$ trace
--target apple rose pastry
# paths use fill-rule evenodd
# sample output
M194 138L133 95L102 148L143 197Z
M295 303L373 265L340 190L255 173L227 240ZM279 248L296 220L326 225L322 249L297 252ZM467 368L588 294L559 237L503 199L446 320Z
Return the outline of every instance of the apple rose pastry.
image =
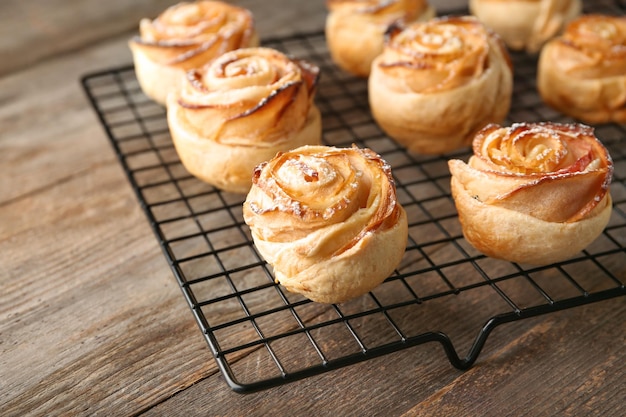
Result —
M510 58L504 46L496 34L488 30L474 17L448 17L410 25L403 29L398 27L390 28L384 51L374 61L368 83L369 101L374 119L387 134L415 153L434 154L446 152L469 145L474 134L488 123L500 123L507 115L510 107L512 88L512 70Z
M474 153L467 164L459 160L450 160L451 189L465 238L478 250L489 256L515 262L542 265L558 262L573 256L592 242L603 230L610 218L612 207L609 185L612 177L613 165L607 150L594 135L593 129L585 125L571 124L538 123L534 124L515 124L508 128L490 125L477 134L473 144Z
M217 1L199 1L195 2L182 2L167 9L154 20L145 18L140 21L139 35L130 40L129 45L132 52L138 82L145 94L161 104L165 104L169 92L179 88L184 73L188 70L197 68L225 52L244 47L253 47L259 44L251 12L245 9Z
M603 123L612 121L626 123L626 17L622 16L586 15L570 23L561 37L551 40L542 50L539 61L537 85L541 96L547 104L568 115L588 123Z
M252 186L243 206L244 220L250 227L255 245L260 253L273 268L276 281L292 292L299 293L313 301L325 303L339 303L366 293L384 281L395 269L403 257L408 237L407 215L396 199L396 192L390 166L373 151L354 147L346 149L322 146L305 146L278 155L268 162L260 164L255 171Z
M325 32L327 43L332 60L341 68L353 74L364 78L369 75L371 64L375 57L382 52L384 44L384 35L388 27L393 23L398 21L409 23L428 20L435 16L435 11L426 0L327 0L326 4L329 11L326 19Z
M308 62L292 59L277 50L257 47L240 49L223 54L208 65L188 72L179 94L171 94L168 99L167 112L168 124L175 147L185 168L196 177L221 189L233 192L245 193L250 189L254 168L261 162L271 159L276 153L304 145L321 143L321 114L313 101L319 76L319 68Z
M471 13L477 17L487 26L491 28L499 34L510 49L517 50L525 50L531 53L539 51L544 43L560 33L566 24L581 14L582 0L469 0L469 6Z

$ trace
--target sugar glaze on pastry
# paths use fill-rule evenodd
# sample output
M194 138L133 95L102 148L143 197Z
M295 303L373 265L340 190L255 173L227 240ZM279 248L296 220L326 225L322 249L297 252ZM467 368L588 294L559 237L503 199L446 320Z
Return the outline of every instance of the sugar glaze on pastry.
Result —
M167 115L168 124L176 150L185 168L196 177L223 190L245 194L251 187L253 170L259 163L269 160L277 153L308 144L315 145L321 143L321 115L314 101L320 69L313 64L302 60L293 59L274 49L257 47L240 49L226 53L200 69L188 71L179 94L171 94L168 100Z
M362 77L368 77L373 59L382 52L385 32L392 23L400 21L408 24L417 21L425 21L435 16L435 11L426 0L327 0L328 15L326 19L325 32L328 48L332 59L338 66L355 75Z
M508 53L497 35L486 28L475 17L448 17L412 24L405 27L391 27L388 33L384 51L374 61L368 82L369 102L373 117L382 129L411 152L429 154L444 153L468 145L477 131L489 123L500 123L509 112L512 90L512 68Z
M252 186L243 207L244 220L249 225L256 248L273 269L276 281L292 292L299 293L314 301L325 303L339 303L364 294L377 286L392 274L404 255L408 237L407 215L397 200L395 186L389 165L374 151L354 147L345 149L325 146L304 146L278 155L270 161L260 164L255 172Z
M568 25L563 35L550 41L542 50L538 66L537 85L541 96L546 103L564 113L589 124L612 122L626 123L626 17L593 14L580 17Z
M199 67L225 52L239 48L258 46L259 40L255 29L253 17L249 10L223 2L205 0L193 2L182 2L170 7L153 20L145 18L140 21L139 34L130 40L129 45L132 52L137 78L144 93L159 103L165 105L168 93L179 88L183 76L186 71Z
M539 51L544 43L560 33L566 24L581 14L582 0L469 0L469 6L471 13L479 18L483 23L497 32L503 39L509 48L513 50L525 50L531 53L535 53Z
M477 249L488 256L521 263L540 265L555 263L576 255L598 237L608 223L612 210L612 202L609 189L613 171L613 163L606 149L595 136L593 128L584 125L547 123L526 124L522 123L506 127L490 125L477 134L473 144L474 153L467 163L457 159L450 160L451 188L465 239Z

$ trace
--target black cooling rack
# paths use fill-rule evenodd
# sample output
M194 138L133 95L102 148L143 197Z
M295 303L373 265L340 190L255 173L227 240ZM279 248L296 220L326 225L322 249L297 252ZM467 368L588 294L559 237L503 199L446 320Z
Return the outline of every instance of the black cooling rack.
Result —
M425 343L439 341L453 367L465 370L474 364L492 330L502 324L626 295L626 126L613 124L598 126L595 132L608 148L614 160L615 174L611 190L615 207L608 227L592 245L571 260L546 267L534 268L484 257L464 241L450 194L447 160L452 157L468 159L469 149L439 157L412 156L383 134L369 115L366 82L352 77L333 66L322 32L265 41L265 45L317 63L323 71L316 100L323 114L324 140L329 145L349 146L353 143L378 151L393 167L399 199L409 215L410 235L404 260L394 275L369 294L338 306L313 303L274 284L271 271L255 250L241 211L244 196L221 192L189 175L182 166L171 142L163 108L142 95L132 67L116 68L85 76L81 82L112 144L178 282L228 384L238 392L249 392L285 383ZM513 53L515 69L514 101L507 123L550 120L565 123L574 121L543 105L535 90L536 57ZM616 12L616 3L594 2L593 11ZM468 352L463 358L458 351Z

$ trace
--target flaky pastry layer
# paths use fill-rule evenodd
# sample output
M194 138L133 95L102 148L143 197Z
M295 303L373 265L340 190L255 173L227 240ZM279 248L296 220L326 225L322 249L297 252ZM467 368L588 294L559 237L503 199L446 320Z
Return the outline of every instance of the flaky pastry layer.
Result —
M380 284L391 275L402 259L408 238L408 227L406 213L397 200L390 168L377 154L368 149L351 148L347 149L319 146L305 146L279 155L257 168L252 187L243 206L244 221L250 226L255 245L263 257L273 268L276 281L292 292L299 293L316 302L329 303L340 303L364 294Z
M539 51L545 42L559 34L568 22L580 15L582 10L582 0L469 0L469 6L471 13L479 18L483 23L497 32L502 38L509 48L516 50L525 50L532 54Z
M259 46L259 39L255 29L253 17L249 10L219 1L204 0L193 2L182 2L170 7L153 20L145 18L140 21L139 35L132 38L129 42L138 81L145 94L159 103L165 105L169 93L176 90L180 87L184 73L188 70L200 67L221 54L238 48Z
M610 122L626 123L626 16L585 15L570 23L563 34L547 43L541 51L538 67L537 86L541 96L546 103L563 113L578 119L586 123L595 124Z
M382 52L384 43L384 35L389 26L395 22L409 23L429 20L435 16L435 9L429 5L426 0L369 0L365 1L349 0L327 0L328 13L325 26L325 34L329 51L332 59L339 67L355 75L365 78L369 75L372 61Z
M500 123L509 112L512 89L512 69L508 53L497 35L487 29L477 20L471 17L433 19L425 23L418 23L391 31L383 53L374 60L368 83L369 101L374 119L385 132L413 153L439 154L469 145L474 134L488 123Z
M299 60L293 60L277 50L269 48L242 48L222 55L203 68L188 72L179 94L170 94L168 102L168 125L177 151L185 168L192 174L206 182L226 191L246 193L251 185L254 168L260 163L270 159L280 152L308 144L319 144L321 140L321 115L314 102L319 70L315 65Z
M271 159L280 151L286 151L294 147L320 143L321 131L321 114L317 107L311 106L303 128L291 135L288 141L280 142L273 145L260 147L232 144L224 144L207 139L188 129L184 125L181 107L174 98L168 108L168 123L173 142L181 161L189 173L205 182L225 191L244 194L250 190L253 169L261 162Z
M574 256L596 239L608 223L612 210L612 202L609 190L613 169L612 161L605 148L595 137L591 128L581 125L562 125L551 123L537 124L517 124L507 128L490 126L481 131L474 141L474 154L467 163L456 159L450 160L451 190L457 209L464 236L469 243L486 255L515 262L539 265L551 264Z

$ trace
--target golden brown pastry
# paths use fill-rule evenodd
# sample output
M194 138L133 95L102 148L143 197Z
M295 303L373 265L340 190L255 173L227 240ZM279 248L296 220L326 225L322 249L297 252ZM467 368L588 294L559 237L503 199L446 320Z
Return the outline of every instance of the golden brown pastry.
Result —
M399 21L410 23L417 21L424 21L434 17L435 11L426 0L326 0L327 8L329 12L326 19L325 32L327 43L331 57L338 66L355 75L362 77L368 77L373 59L382 52L385 32L392 23Z
M251 186L252 174L256 165L273 157L280 151L284 151L307 144L319 144L321 140L321 116L314 99L319 73L319 67L305 61L292 59L277 50L259 47L255 48L244 48L225 53L205 67L188 72L180 92L169 96L167 108L167 120L174 144L184 166L193 175L223 190L245 194Z
M464 236L475 248L489 256L516 262L540 265L555 263L573 256L591 243L603 230L610 218L612 207L609 185L612 177L613 165L607 150L595 136L592 128L584 125L570 124L539 123L535 124L515 124L508 128L490 125L477 134L473 144L474 153L467 164L457 159L449 161L452 195L455 201Z
M620 16L586 15L570 23L561 37L554 39L545 45L541 53L538 66L538 90L546 103L564 113L590 124L612 122L626 123L626 17Z
M325 303L339 303L366 293L384 281L396 268L403 256L408 238L407 215L396 199L396 192L390 166L373 151L354 147L346 149L323 146L305 146L279 155L255 169L253 185L243 206L244 220L250 227L257 250L273 268L276 280L289 291L299 293L314 301Z
M582 0L470 0L469 5L471 13L476 16L487 26L493 29L501 36L508 47L514 50L525 50L531 53L538 52L544 43L560 33L568 22L580 15L582 8Z
M138 82L145 94L161 104L165 104L169 92L179 87L186 70L197 68L225 52L239 48L258 46L259 42L251 12L245 9L217 1L198 1L196 2L182 2L167 9L154 20L142 19L139 28L139 35L130 40L129 45L132 52Z
M413 152L428 154L442 153L469 145L474 134L488 123L500 123L509 112L512 90L512 69L508 53L497 35L487 29L474 17L452 17L436 19L390 30L384 52L374 60L368 83L369 101L374 119L386 133Z

